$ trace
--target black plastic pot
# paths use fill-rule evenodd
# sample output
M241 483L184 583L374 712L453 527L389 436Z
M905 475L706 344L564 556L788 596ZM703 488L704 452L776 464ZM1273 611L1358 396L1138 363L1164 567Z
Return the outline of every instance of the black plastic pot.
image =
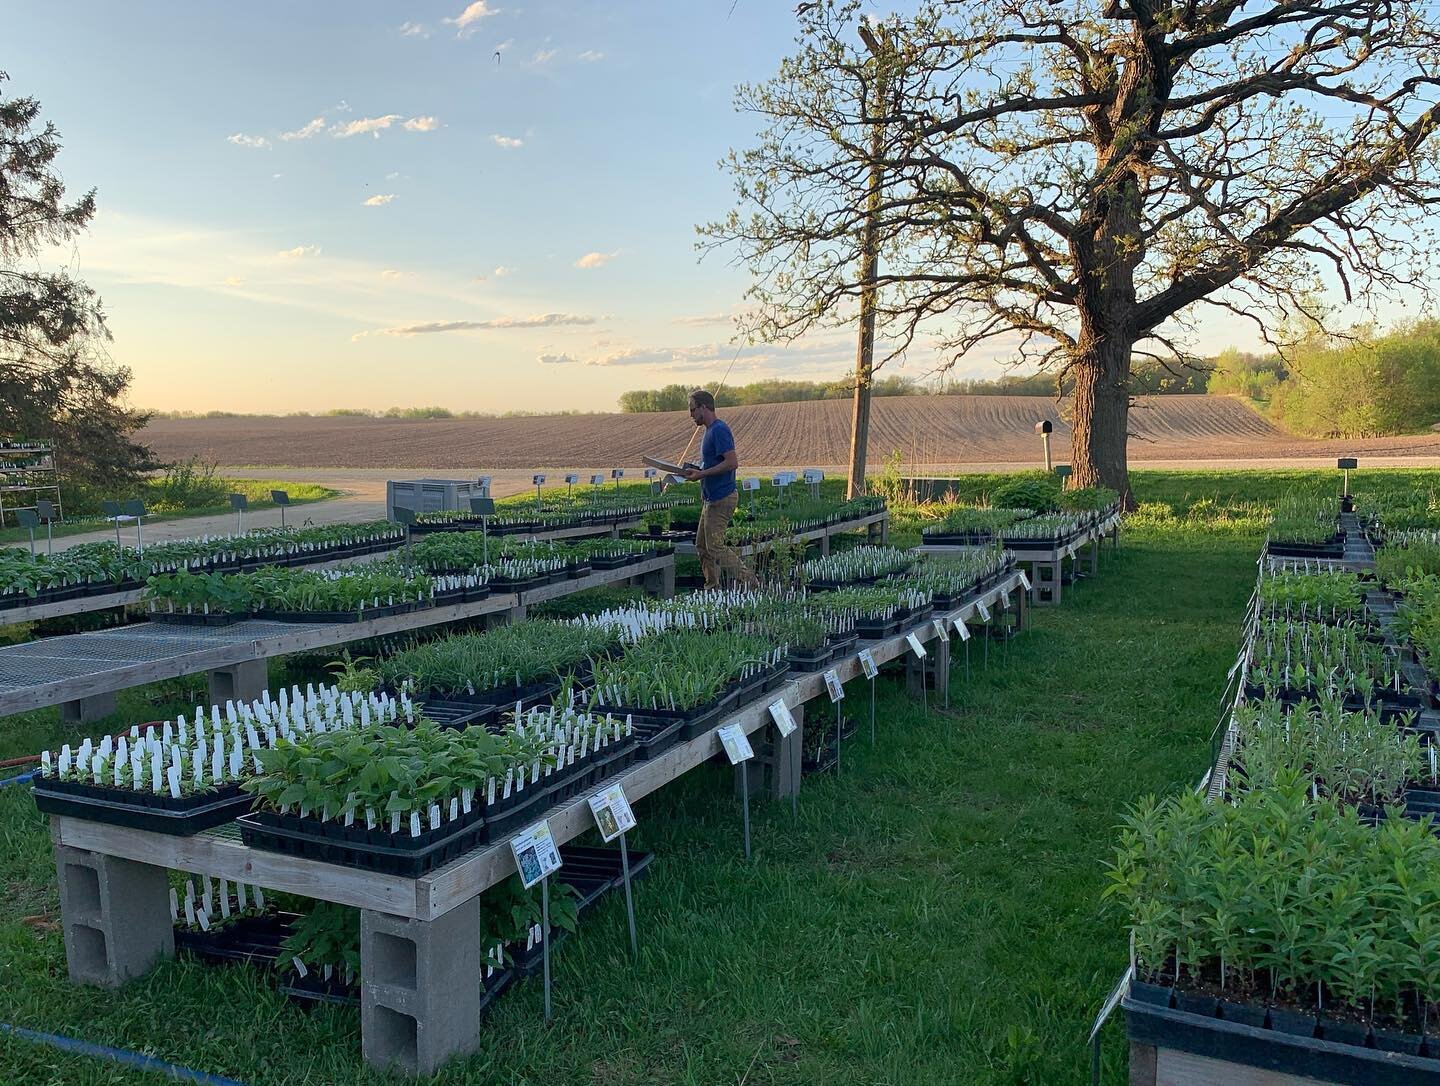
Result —
M484 803L477 802L471 814L455 822L446 822L437 830L430 830L411 838L406 827L392 836L387 827L369 830L359 822L347 828L334 820L304 819L261 810L238 818L243 841L249 846L325 862L407 877L416 877L455 859L485 842L490 823L480 813ZM537 786L533 792L544 793L545 789Z

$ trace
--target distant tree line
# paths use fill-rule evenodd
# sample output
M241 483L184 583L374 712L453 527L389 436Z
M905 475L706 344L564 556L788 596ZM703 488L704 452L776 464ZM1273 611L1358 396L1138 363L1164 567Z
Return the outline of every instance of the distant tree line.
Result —
M718 407L746 406L759 404L848 398L853 395L853 384L847 381L824 382L772 379L740 386L712 389ZM622 393L619 398L620 411L627 413L687 410L689 392L707 385L702 384L671 384L655 390L635 390ZM908 377L892 376L875 380L872 394L879 396L897 396L923 394L930 391Z

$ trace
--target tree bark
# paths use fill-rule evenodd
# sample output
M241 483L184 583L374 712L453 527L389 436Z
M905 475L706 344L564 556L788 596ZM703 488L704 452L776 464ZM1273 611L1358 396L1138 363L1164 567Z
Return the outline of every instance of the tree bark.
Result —
M1108 339L1093 342L1082 350L1072 368L1075 378L1072 408L1072 485L1076 487L1107 486L1119 492L1123 509L1133 509L1135 505L1128 478L1128 428L1130 343Z

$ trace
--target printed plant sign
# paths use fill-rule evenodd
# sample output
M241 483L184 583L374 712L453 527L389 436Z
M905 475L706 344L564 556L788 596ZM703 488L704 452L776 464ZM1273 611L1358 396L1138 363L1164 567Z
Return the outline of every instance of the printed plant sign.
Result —
M941 619L933 619L933 627L939 639L949 641L949 633L943 620Z
M985 603L982 601L976 603L976 611L980 616L983 621L988 623L991 619L991 613Z
M510 844L524 887L528 889L561 868L561 861L547 822L542 820L510 839Z
M726 725L716 730L732 766L737 765L744 761L751 759L754 755L753 749L743 728L738 723Z
M589 804L605 843L610 843L622 834L635 827L637 823L622 786L616 783L588 799Z
M832 669L826 671L823 676L827 691L832 703L842 700L845 696L845 692L836 670Z
M912 632L905 637L911 650L917 659L924 659L928 653L916 634Z
M954 628L956 632L961 638L962 642L970 640L971 636L969 629L963 619L957 616L953 621Z
M796 729L797 725L789 708L783 700L777 700L768 706L769 712L782 738L787 737Z
M878 674L878 667L874 659L873 654L870 649L863 649L858 653L858 657L864 676L868 679L874 679Z
M1030 580L1026 573L1022 570L1019 574L1020 582L1024 590L1028 592L1032 590L1032 585Z

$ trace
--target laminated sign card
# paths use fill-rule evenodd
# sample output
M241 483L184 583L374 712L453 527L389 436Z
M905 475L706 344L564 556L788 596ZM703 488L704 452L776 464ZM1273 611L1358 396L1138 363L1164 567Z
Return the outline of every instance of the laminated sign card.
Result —
M561 861L547 821L542 820L510 839L510 844L517 868L521 876L524 887L528 889L561 868Z
M605 843L609 843L636 826L636 821L622 786L617 783L588 798L589 804Z

